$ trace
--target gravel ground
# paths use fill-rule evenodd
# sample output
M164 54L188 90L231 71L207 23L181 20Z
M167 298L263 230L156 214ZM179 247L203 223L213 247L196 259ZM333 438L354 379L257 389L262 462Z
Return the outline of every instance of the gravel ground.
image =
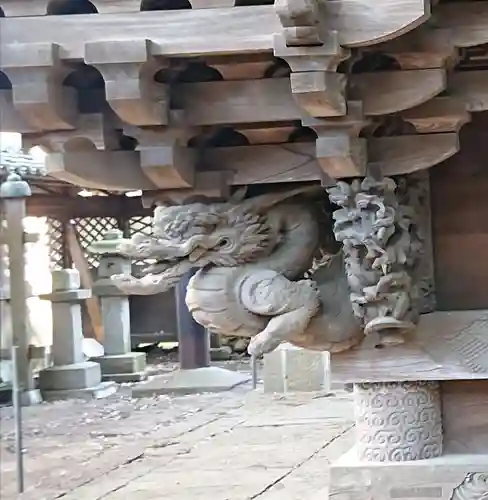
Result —
M26 492L20 497L16 494L13 410L9 407L0 408L0 451L1 471L0 496L1 500L16 499L115 500L122 497L134 500L154 498L177 499L209 498L213 500L272 499L275 492L281 500L300 500L298 489L291 486L286 496L281 489L291 474L300 482L304 464L320 458L319 451L351 429L350 395L344 394L335 399L309 395L283 397L266 395L251 391L248 384L226 393L173 397L163 396L135 399L130 396L130 386L122 386L117 394L102 400L45 403L24 409L24 451L26 474ZM163 355L151 356L151 369L158 372L172 370L177 358ZM249 372L248 359L219 364L232 369ZM279 443L291 432L292 440L283 446ZM264 460L268 460L269 468L255 469ZM195 463L202 472L202 477L195 478ZM329 461L322 460L318 466L324 468ZM249 473L254 479L250 481L242 481ZM181 470L187 470L190 475L181 477ZM330 425L326 422L330 412L333 418ZM311 482L309 478L302 481L307 485ZM323 477L319 486L324 488Z

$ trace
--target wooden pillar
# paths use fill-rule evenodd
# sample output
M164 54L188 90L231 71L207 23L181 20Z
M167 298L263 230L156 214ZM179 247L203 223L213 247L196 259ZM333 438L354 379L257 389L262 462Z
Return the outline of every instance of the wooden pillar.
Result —
M194 320L186 305L185 298L188 284L192 276L196 273L195 269L181 279L176 288L176 300L177 320L179 359L181 369L191 369L202 368L210 366L210 342L209 335L205 328L196 322Z

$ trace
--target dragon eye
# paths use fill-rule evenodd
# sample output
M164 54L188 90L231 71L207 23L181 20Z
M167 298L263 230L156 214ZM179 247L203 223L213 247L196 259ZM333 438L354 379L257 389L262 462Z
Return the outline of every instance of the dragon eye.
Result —
M223 248L228 246L231 245L231 241L227 238L222 238L219 242L217 246L220 248Z

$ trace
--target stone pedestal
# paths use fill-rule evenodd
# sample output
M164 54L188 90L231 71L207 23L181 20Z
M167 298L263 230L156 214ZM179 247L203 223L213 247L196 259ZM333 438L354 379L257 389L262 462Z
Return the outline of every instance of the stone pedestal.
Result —
M330 365L329 367L330 356L328 352L313 351L297 347L287 343L283 343L274 351L264 356L263 380L264 384L264 391L270 393L305 392L321 391L330 392Z
M146 354L141 352L131 352L130 310L128 296L111 284L110 277L114 274L130 273L131 265L130 259L121 256L116 252L122 236L120 231L108 231L102 240L94 244L89 248L90 252L100 256L100 264L98 270L98 279L94 285L93 293L100 298L104 334L103 343L105 355L95 359L101 366L103 380L110 380L118 382L134 382L144 380L146 376Z
M91 361L85 361L82 346L83 342L82 321L80 301L87 299L91 296L90 290L80 289L80 279L78 271L74 269L67 269L52 272L52 293L41 297L52 302L53 324L53 341L52 352L53 366L41 371L39 377L39 384L44 398L48 400L55 399L104 397L117 391L114 383L101 383L101 369L98 363Z
M488 346L488 311L466 311L462 312L438 312L422 316L418 329L404 345L377 349L377 338L368 339L356 350L332 357L332 374L334 381L354 382L356 433L356 445L330 467L330 486L314 498L341 500L431 500L488 500ZM370 382L358 382L359 377Z

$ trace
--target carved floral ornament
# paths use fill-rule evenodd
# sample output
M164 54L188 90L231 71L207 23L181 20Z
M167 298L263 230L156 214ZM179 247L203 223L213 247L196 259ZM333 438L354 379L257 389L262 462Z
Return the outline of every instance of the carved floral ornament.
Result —
M344 250L318 266L315 258L320 251L320 229L315 207L318 187L301 187L285 192L271 193L248 199L236 197L225 203L193 203L181 206L157 207L154 216L152 237L140 236L123 242L119 250L122 254L139 259L155 259L156 263L148 267L139 278L119 274L111 278L119 288L129 294L156 294L171 288L191 269L199 269L188 285L186 302L195 320L214 333L252 338L248 351L255 354L272 351L284 340L302 347L339 352L357 345L366 333L381 332L386 342L401 342L398 332L413 328L417 319L410 297L413 292L409 271L415 264L419 242L415 238L413 209L400 203L395 195L396 183L391 179L367 179L349 184L341 182L328 190L330 200L340 207L334 213L334 233Z

